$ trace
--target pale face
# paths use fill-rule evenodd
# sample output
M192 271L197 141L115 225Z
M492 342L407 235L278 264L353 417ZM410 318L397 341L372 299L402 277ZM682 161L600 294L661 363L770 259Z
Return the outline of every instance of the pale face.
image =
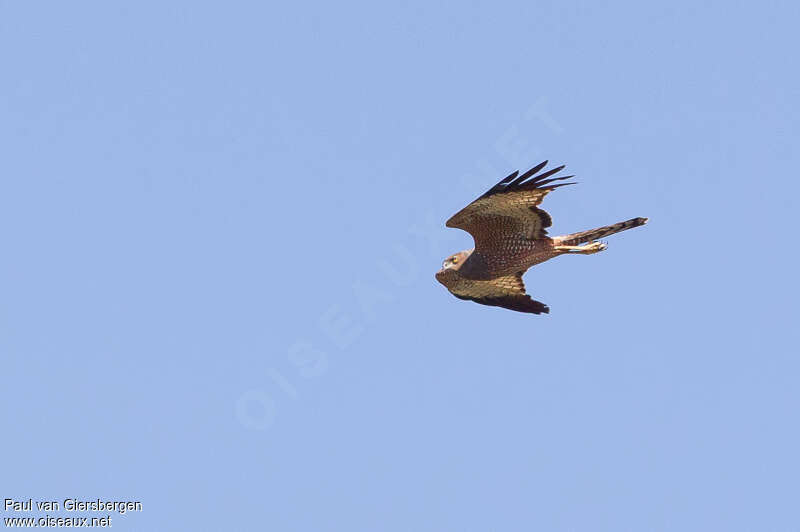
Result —
M442 269L443 270L453 269L458 270L469 255L469 252L463 251L452 255L443 262Z

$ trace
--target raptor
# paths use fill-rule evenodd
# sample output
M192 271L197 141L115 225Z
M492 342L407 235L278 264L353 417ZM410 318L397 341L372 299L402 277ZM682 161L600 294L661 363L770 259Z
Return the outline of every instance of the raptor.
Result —
M448 220L445 226L464 230L473 236L475 248L452 255L445 260L435 278L458 298L532 314L549 313L549 306L531 298L526 292L522 276L532 266L564 254L593 254L605 250L607 246L598 240L618 232L644 225L649 219L640 217L590 230L553 237L548 236L547 229L553 224L550 215L539 207L545 196L554 189L575 183L563 181L575 176L552 177L564 169L563 165L540 173L548 164L544 161L521 175L517 171L508 176Z

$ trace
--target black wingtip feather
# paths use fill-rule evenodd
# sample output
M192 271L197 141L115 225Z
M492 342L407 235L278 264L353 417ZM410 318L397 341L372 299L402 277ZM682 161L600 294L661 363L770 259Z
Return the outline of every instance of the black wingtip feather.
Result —
M561 187L566 186L577 184L577 182L568 182L566 183L562 183L554 185L549 185L545 187L540 187L549 190L553 190Z
M565 164L560 166L552 169L544 173L537 176L528 183L539 183L546 178L557 173L565 168Z
M518 175L519 171L514 171L501 181L501 183L506 183L512 180Z
M532 168L520 176L520 178L516 181L520 182L532 176L538 172L548 164L548 160L545 160Z
M535 183L526 183L529 185L533 185L537 188L542 188L549 183L558 181L562 181L574 177L574 174L569 176L557 177L549 179L546 179L542 181L538 181Z
M495 298L491 297L485 298L461 298L468 299L483 305L499 307L519 312L533 314L549 314L549 307L545 304L533 299L526 295L519 295L521 296L501 297Z
M509 183L516 178L519 172L515 171L507 176L494 186L487 191L483 196L488 196L499 192L505 190L507 186L510 186Z
M573 175L548 179L547 178L564 169L566 165L562 165L547 171L537 176L535 175L549 163L545 160L524 173L520 176L518 171L511 174L502 180L486 192L482 197L490 196L495 194L517 190L522 190L545 189L551 190L557 187L575 183L565 183L558 185L548 185L549 183L574 177Z

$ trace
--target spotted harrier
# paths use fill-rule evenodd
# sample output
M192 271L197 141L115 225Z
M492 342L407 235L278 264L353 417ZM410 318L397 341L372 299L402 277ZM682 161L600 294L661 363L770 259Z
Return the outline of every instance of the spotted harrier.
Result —
M445 226L464 230L472 235L475 245L474 249L456 253L445 260L441 269L435 276L456 298L533 314L549 313L549 306L531 298L526 292L522 276L530 267L563 254L593 254L605 250L607 245L596 240L622 231L643 225L649 220L639 217L604 227L555 237L548 237L546 229L553 223L550 215L539 207L545 196L554 189L575 183L552 183L565 180L575 176L551 177L563 169L563 165L536 175L548 164L544 161L523 174L514 172L449 219Z

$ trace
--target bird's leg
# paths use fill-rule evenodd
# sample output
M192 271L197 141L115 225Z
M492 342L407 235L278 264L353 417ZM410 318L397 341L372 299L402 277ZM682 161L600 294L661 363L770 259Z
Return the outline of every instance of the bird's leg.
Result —
M554 246L554 250L565 253L593 254L605 250L608 246L604 243L595 241L587 244L577 246L559 245Z

